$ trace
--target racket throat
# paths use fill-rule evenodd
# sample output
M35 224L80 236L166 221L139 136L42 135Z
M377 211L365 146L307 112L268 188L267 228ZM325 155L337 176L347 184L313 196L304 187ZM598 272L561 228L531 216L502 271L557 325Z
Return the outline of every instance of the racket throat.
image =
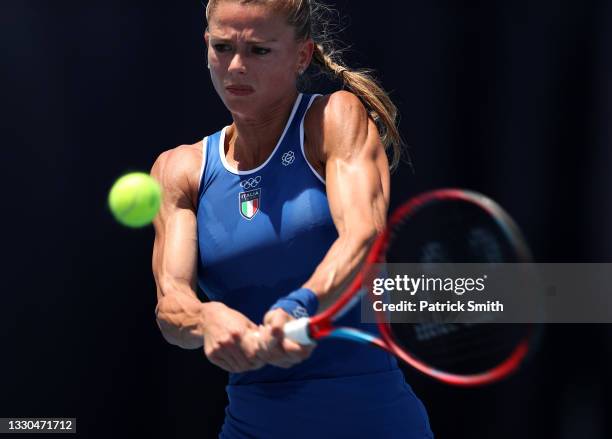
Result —
M314 321L311 321L309 327L309 335L311 339L316 340L329 336L333 331L334 329L331 322L328 320L323 320L318 322Z

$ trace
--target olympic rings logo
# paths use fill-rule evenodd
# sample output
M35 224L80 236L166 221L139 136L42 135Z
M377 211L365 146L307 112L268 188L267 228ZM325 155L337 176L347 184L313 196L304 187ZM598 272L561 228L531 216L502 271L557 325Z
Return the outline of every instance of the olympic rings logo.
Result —
M244 189L247 190L252 189L258 186L261 181L262 176L258 176L253 178L247 178L249 179L240 182L240 186Z

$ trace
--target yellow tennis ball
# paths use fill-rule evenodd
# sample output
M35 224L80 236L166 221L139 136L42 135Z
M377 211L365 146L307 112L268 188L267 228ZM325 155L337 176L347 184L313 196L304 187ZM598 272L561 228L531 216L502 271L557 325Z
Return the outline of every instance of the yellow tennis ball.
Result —
M109 193L108 200L108 205L116 220L126 226L136 228L145 226L151 223L159 210L161 202L161 189L157 181L147 174L142 172L133 172L120 177L113 185Z

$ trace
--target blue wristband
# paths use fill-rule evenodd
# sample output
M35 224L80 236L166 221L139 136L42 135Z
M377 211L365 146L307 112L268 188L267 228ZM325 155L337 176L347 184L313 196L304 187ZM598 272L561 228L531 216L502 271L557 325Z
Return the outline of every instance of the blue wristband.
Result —
M294 291L288 295L281 298L271 306L270 310L281 308L290 315L296 318L309 317L316 314L319 304L318 298L311 289L301 288L295 291Z

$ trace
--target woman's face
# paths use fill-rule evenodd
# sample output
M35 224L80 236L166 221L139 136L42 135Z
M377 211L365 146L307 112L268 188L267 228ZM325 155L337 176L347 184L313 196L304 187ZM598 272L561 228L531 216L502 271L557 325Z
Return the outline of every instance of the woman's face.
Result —
M248 116L256 116L272 104L287 97L289 93L295 92L296 77L299 70L307 67L312 55L313 45L312 40L301 42L295 40L294 28L288 25L285 18L262 5L242 5L237 2L226 1L220 3L209 18L209 25L205 37L208 50L208 59L213 85L226 106L231 112Z

